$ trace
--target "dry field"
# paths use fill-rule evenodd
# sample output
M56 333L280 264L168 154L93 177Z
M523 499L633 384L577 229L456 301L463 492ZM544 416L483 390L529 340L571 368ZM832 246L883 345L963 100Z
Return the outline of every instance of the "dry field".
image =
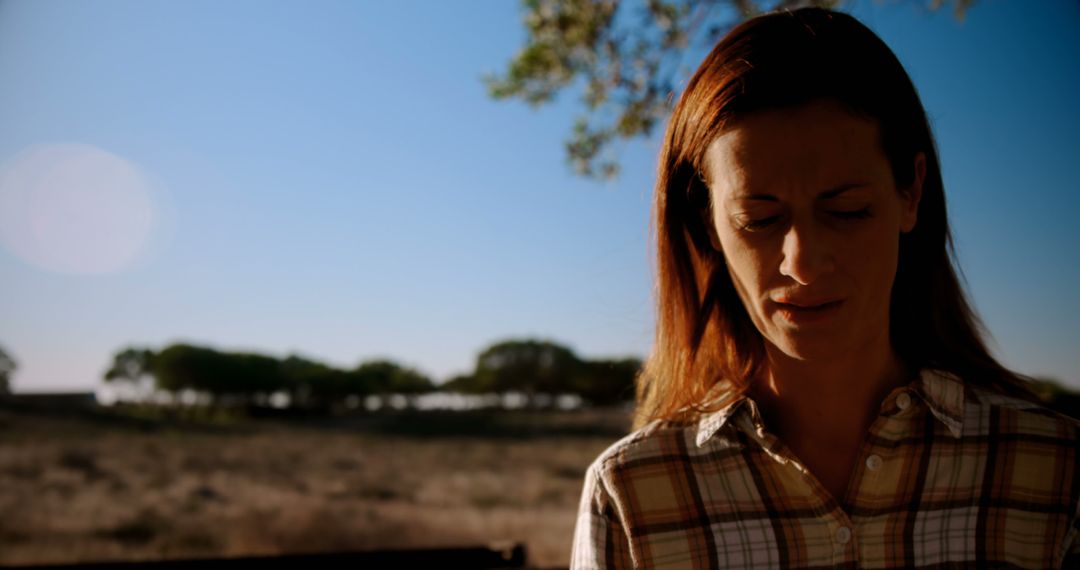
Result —
M204 422L135 421L99 414L57 416L0 409L0 564L18 564L185 558L479 545L505 540L526 543L530 563L536 566L566 566L583 472L592 459L627 428L629 415L619 411L484 415L424 415L415 413L354 421L282 422L243 420Z

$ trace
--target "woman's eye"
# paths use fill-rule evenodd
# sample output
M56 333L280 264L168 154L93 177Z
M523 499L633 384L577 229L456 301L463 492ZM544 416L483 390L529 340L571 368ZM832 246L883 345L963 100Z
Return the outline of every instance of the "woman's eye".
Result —
M869 208L863 208L863 209L851 211L834 211L830 212L831 215L839 219L846 220L864 219L870 217L870 212Z
M741 224L743 229L751 231L760 230L764 229L776 222L781 216L771 216L766 218L745 220Z

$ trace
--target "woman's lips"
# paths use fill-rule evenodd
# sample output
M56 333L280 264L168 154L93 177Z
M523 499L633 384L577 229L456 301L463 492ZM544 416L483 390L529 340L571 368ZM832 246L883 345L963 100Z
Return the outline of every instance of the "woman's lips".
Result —
M776 301L777 310L788 322L798 325L821 322L829 319L838 312L843 302L842 300L836 300L817 304L805 303L796 304L792 303Z

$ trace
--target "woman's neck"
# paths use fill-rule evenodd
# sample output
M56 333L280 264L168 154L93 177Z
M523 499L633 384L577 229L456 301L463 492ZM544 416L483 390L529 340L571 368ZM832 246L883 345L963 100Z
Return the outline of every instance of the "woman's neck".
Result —
M813 412L836 411L830 417L849 420L854 416L875 414L882 399L893 389L905 383L908 373L892 348L886 336L853 353L840 358L823 358L815 360L794 359L766 341L766 364L763 375L752 384L751 395L762 405L778 406L796 417L819 414Z
M895 388L904 384L908 378L905 368L889 344L885 342L842 358L813 361L793 359L772 346L767 347L768 359L764 375L751 385L750 395L758 405L768 430L786 444L839 500L852 463L857 456L860 445L884 398Z

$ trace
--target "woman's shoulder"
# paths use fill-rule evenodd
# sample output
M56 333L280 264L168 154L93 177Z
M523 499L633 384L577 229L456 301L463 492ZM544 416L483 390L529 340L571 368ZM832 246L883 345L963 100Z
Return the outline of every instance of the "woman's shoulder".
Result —
M639 466L683 461L695 452L695 441L698 425L697 420L654 420L613 443L596 458L590 467L590 472L599 476Z
M1080 443L1080 420L1063 414L1032 398L1025 398L978 386L969 386L969 406L967 406L965 424L970 420L983 434L1027 436L1038 438L1054 438L1071 445Z
M1075 445L1080 434L1080 421L1051 409L1033 393L1021 377L1004 387L981 383L972 378L941 370L925 369L920 375L916 389L925 399L937 416L948 424L956 437L972 437L980 439L1018 436L1017 441L1025 441L1030 436L1036 439L1054 438L1063 445Z

